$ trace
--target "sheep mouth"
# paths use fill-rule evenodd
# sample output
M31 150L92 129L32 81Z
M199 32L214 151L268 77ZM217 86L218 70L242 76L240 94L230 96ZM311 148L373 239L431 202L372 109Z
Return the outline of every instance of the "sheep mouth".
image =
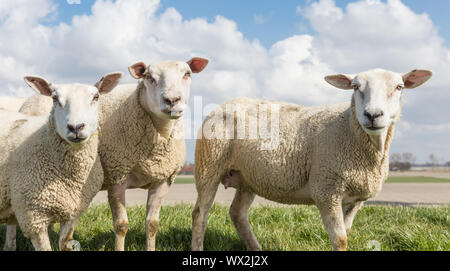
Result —
M80 144L78 143L82 143L86 141L87 141L88 138L86 137L68 137L68 140L73 143Z
M385 127L381 127L369 126L364 127L368 130L373 131L375 132L380 131L385 129Z
M182 111L173 111L166 109L167 110L163 110L162 112L167 115L168 118L173 119L177 119L181 117L182 117L184 112Z

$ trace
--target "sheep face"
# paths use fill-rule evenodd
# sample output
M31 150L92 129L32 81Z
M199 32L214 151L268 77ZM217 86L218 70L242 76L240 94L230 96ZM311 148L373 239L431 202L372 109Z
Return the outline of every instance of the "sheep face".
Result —
M146 109L150 111L157 116L164 119L177 119L182 117L188 102L190 93L191 77L192 73L199 73L207 66L208 60L200 58L194 58L187 62L177 62L173 61L161 62L148 66L142 62L136 63L129 68L130 74L137 79L142 79L146 88L145 97Z
M91 136L97 131L98 123L99 99L100 95L110 92L119 82L122 75L121 73L108 74L104 77L94 86L78 84L56 85L49 83L44 78L30 76L25 78L25 81L34 89L43 95L52 97L54 101L53 108L53 117L57 133L66 141L70 144L76 146L81 146L88 141Z
M401 96L404 88L414 88L419 86L428 80L432 74L430 71L422 70L415 70L404 75L380 69L376 69L355 75L347 75L343 74L328 76L324 79L334 86L343 89L353 89L354 93L353 97L355 105L356 116L359 123L366 133L373 135L379 135L386 131L388 128L400 118L401 110Z
M55 86L51 96L54 101L54 117L57 131L62 138L72 144L84 144L97 129L98 121L98 106L99 94L97 89L93 86L73 85L60 85Z

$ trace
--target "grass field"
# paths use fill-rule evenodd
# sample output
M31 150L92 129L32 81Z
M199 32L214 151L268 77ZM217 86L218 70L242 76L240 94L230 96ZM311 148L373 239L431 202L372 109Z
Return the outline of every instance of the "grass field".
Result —
M175 184L192 184L196 181L195 180L192 176L192 178L187 177L189 178L184 177L182 178L178 178L175 180Z
M366 206L357 215L349 240L349 250L368 250L369 241L376 240L381 246L381 250L450 250L450 206L411 208L406 207ZM252 208L250 212L250 220L256 235L264 250L330 250L331 246L326 232L323 227L318 211L315 207L300 206L286 208L266 207ZM191 213L194 206L188 205L179 205L172 207L163 207L161 213L160 229L157 238L157 250L169 251L180 250L190 250L191 234ZM75 237L81 244L83 250L101 251L114 249L114 237L110 212L108 206L97 206L90 209L80 220L76 230ZM229 217L227 208L215 204L211 211L205 239L205 249L226 251L241 250L246 250L236 232ZM126 250L143 250L145 241L144 223L145 219L145 207L140 207L128 208L130 224L126 245ZM32 250L31 243L19 233L18 238L18 249L23 250ZM57 249L57 234L50 231L53 249ZM0 244L4 244L5 227L3 224L0 228Z
M387 181L387 183L450 183L450 179L445 179L429 177L389 177Z
M386 183L450 183L450 179L444 179L429 177L389 177ZM175 182L175 184L191 184L195 182L195 178L177 178Z

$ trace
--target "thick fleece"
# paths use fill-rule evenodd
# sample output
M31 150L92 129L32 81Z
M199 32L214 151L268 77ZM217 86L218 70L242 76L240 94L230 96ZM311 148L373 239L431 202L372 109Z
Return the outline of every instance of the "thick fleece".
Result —
M19 110L26 99L26 98L15 97L9 96L3 96L1 97L0 98L0 109L17 112Z
M49 97L38 94L35 94L24 101L21 106L20 106L18 111L24 114L31 116L39 116L48 115L51 111L53 107L53 100Z
M99 152L104 170L105 178L103 189L107 189L113 185L125 183L127 176L132 172L137 175L141 175L146 177L147 182L141 185L137 184L138 188L146 188L160 184L168 179L172 181L183 165L185 160L185 142L183 136L183 123L181 119L165 121L164 125L160 127L156 121L158 119L144 109L143 103L145 87L142 82L137 85L133 84L117 86L114 91L100 97L99 123L100 139ZM20 112L33 116L48 114L52 107L52 99L41 95L35 95L26 101ZM165 130L169 131L168 135L163 135Z
M185 143L183 137L176 137L180 134L183 135L183 124L181 119L166 121L163 127L157 127L158 123L153 121L157 119L147 112L142 105L145 89L144 83L137 85L120 85L113 92L102 97L99 122L100 130L100 142L99 151L105 174L104 189L116 184L122 184L126 181L126 177L133 171L146 176L147 182L140 188L145 188L165 181L180 170L185 160ZM162 136L164 130L170 131L167 137Z
M128 220L125 207L125 189L130 188L138 188L149 189L149 194L147 204L146 233L147 239L147 250L155 250L156 233L159 222L159 210L165 195L185 161L186 151L182 119L161 119L147 109L145 101L145 84L141 82L137 85L119 85L113 92L100 96L99 119L99 153L105 177L102 189L108 190L108 199L112 210L116 240L116 250L124 250L125 235L128 229ZM24 113L38 115L42 114L51 107L51 99L45 98L37 98L30 106L24 107Z
M45 117L31 117L19 113L0 111L3 128L0 133L0 151L2 155L0 159L0 219L5 220L15 216L25 236L31 238L46 231L49 224L76 220L88 207L92 199L100 189L103 181L103 173L98 155L98 136L93 136L83 147L74 147L69 144L56 133L53 113Z
M238 189L238 191L230 211L234 222L249 249L261 249L248 224L248 210L255 194L277 202L289 204L316 204L327 219L329 213L350 213L359 208L361 202L373 197L379 192L388 175L388 152L394 129L393 124L389 129L383 152L379 151L370 139L369 135L363 131L356 118L353 98L351 104L342 104L319 107L303 107L298 105L246 98L237 98L221 106L224 113L226 104L255 105L268 104L278 104L280 108L279 146L273 150L261 150L261 140L256 139L234 140L210 139L203 138L197 140L195 156L195 169L196 185L199 196L193 215L193 250L202 249L204 229L208 210L213 201L217 188L221 183ZM204 121L204 126L214 118L225 123L226 113L217 115L213 113ZM344 248L346 244L340 244L338 240L336 249ZM238 122L236 115L228 116ZM347 224L348 230L351 224L352 216ZM324 221L327 227L331 222ZM248 121L245 120L246 125L248 130Z

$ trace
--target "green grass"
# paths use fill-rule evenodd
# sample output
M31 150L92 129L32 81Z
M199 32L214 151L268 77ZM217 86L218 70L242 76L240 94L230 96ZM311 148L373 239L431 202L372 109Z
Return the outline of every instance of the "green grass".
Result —
M419 176L415 177L389 177L386 183L450 183L450 179L445 179L429 177L422 177ZM175 184L191 184L195 183L195 179L193 178L178 178L175 180Z
M176 178L175 183L176 184L191 184L195 183L195 178L191 177L193 178L187 177L189 178Z
M416 177L389 177L387 181L387 183L450 183L450 179L445 179L429 177L422 177L418 176Z
M357 214L353 228L349 238L349 250L367 250L368 241L375 240L380 243L382 250L450 250L450 206L413 208L405 207L379 206L366 206ZM326 232L323 227L317 208L309 206L298 206L294 207L255 207L250 210L250 220L255 233L264 250L330 250L331 246ZM160 227L157 237L157 250L169 251L180 250L190 250L191 234L191 219L192 205L180 205L172 207L162 207ZM100 205L89 209L80 220L76 229L75 238L81 243L83 250L100 251L114 249L114 236L109 208L105 205ZM214 205L210 213L205 240L205 249L226 251L241 250L246 250L234 228L228 214L228 208L218 205ZM145 242L145 207L140 207L128 208L128 215L130 219L130 228L127 235L126 250L143 250ZM32 250L31 243L18 232L18 249L23 250ZM57 249L57 235L51 231L50 235L53 248ZM0 244L4 243L5 227L3 224L0 228Z

